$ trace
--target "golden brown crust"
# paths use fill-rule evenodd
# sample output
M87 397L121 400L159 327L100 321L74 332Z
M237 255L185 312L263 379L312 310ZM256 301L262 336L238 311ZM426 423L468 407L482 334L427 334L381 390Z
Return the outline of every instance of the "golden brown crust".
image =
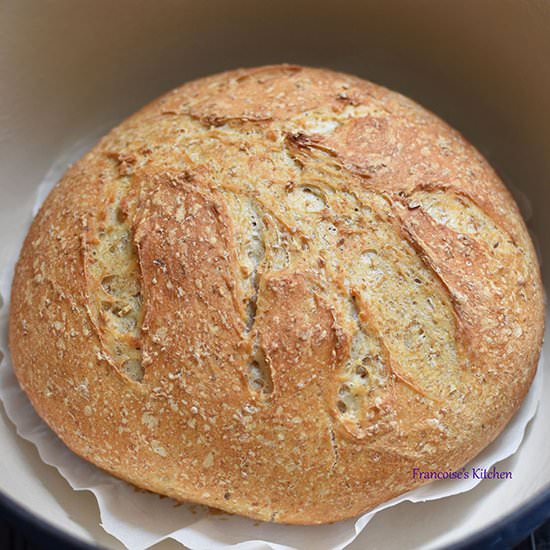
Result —
M283 65L233 71L189 83L152 103L120 125L69 170L47 200L29 231L14 278L10 324L10 345L17 377L40 415L73 451L113 474L149 490L264 520L303 524L329 522L353 516L420 484L412 469L445 470L461 467L497 436L520 405L535 373L543 331L543 300L539 270L532 244L514 201L488 164L460 135L430 113L400 95L354 77L325 70Z

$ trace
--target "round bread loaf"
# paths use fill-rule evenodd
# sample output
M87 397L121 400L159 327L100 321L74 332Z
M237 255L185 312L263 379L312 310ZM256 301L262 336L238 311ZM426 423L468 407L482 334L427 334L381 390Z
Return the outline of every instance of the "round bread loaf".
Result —
M543 330L543 297L537 258L518 209L499 178L477 151L437 117L400 95L355 77L326 70L281 65L233 71L191 82L155 101L118 126L64 175L33 222L17 267L12 294L10 342L17 377L39 414L72 450L112 474L148 490L259 519L298 524L324 523L349 518L424 482L413 471L451 471L463 466L498 435L521 403L535 374Z

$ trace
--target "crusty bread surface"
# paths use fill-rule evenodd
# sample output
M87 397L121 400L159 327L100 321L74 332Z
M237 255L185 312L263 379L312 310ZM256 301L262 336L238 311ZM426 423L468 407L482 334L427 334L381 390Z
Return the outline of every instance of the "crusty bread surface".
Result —
M17 378L39 414L73 451L109 472L144 489L263 520L300 524L325 523L352 517L423 483L412 471L450 471L462 467L498 435L520 405L535 374L543 331L543 298L537 257L515 202L490 166L464 138L434 115L399 94L349 75L288 64L232 71L188 83L146 106L113 130L67 172L49 196L30 228L15 274L10 315L10 346Z

